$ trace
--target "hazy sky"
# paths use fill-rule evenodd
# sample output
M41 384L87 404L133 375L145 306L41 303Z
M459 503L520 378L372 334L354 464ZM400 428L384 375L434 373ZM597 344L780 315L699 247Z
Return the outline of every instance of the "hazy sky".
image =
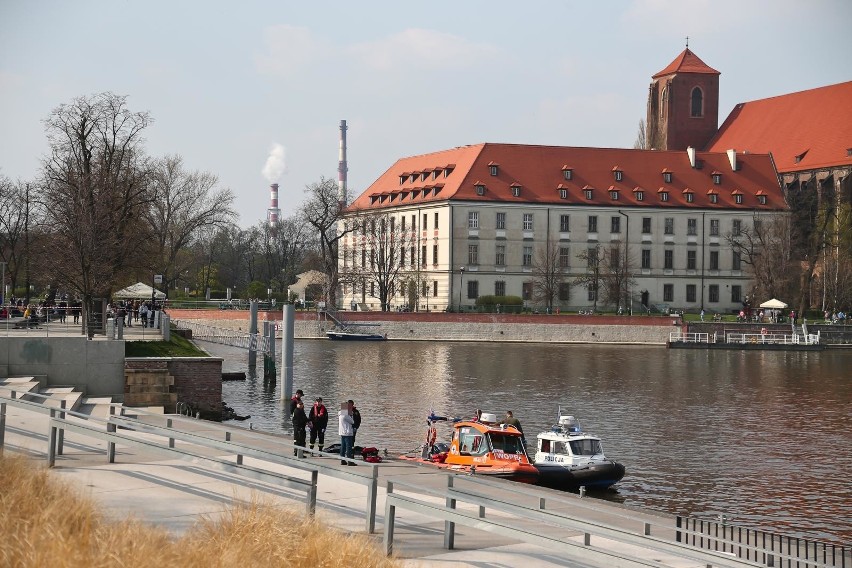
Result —
M348 120L349 195L358 195L400 157L484 142L613 147L632 147L645 106L650 77L682 52L687 35L691 50L720 73L720 121L736 103L852 80L852 3L847 0L697 0L570 1L290 2L0 0L0 172L14 179L34 180L47 147L42 121L57 106L77 96L107 91L128 96L130 110L149 111L156 120L146 133L146 147L150 155L180 154L189 169L210 171L235 192L242 227L266 218L269 196L264 167L274 147L286 166L280 177L282 214L289 217L304 198L304 187L323 176L337 180L339 120Z

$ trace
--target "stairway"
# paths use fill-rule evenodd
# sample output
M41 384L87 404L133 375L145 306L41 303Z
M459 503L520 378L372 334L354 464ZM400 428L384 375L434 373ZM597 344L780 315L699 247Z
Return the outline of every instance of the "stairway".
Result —
M43 377L22 376L16 377L0 378L0 396L10 396L14 390L16 398L41 403L47 406L59 408L62 400L64 400L66 409L95 417L104 419L109 416L109 408L113 402L111 397L88 397L73 387L47 387L43 385ZM38 394L48 398L29 396L32 394Z

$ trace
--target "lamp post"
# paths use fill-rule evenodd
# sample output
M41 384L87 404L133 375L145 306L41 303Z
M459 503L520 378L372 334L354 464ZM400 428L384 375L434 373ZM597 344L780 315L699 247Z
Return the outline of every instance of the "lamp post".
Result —
M627 281L628 275L628 255L629 233L629 216L621 210L616 211L621 215L625 217L626 221L624 244L624 264L622 268L622 273L625 279L624 286L624 290L627 295L627 308L628 314L632 315L632 299L630 296L630 292Z
M461 312L462 308L462 296L463 282L463 278L465 270L465 266L460 266L459 270L460 272L460 277L459 300L459 312Z

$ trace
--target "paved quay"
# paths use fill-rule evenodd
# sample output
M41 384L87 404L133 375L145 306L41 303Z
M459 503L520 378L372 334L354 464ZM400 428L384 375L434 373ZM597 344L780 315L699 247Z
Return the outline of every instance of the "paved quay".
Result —
M97 501L109 518L133 517L165 528L179 536L200 518L220 515L232 504L249 502L253 497L304 514L304 493L209 466L204 459L187 460L163 458L165 454L131 444L116 443L115 463L106 463L107 441L66 430L63 455L58 455L51 473ZM555 550L457 524L454 550L443 548L444 521L398 508L395 520L394 553L407 566L439 567L532 566L552 567L559 566L579 567L637 565L591 556L569 558ZM295 477L309 478L303 467L309 465L319 467L316 516L330 525L348 531L366 533L366 485L345 479L349 475L369 476L373 466L359 460L357 468L342 466L338 459L328 457L289 461L298 467L264 462L246 456L244 464ZM643 522L655 523L655 537L672 541L674 521L668 516L628 509L624 506L504 481L496 487L481 491L498 500L521 491L532 491L548 500L548 510L559 509L584 521L625 528L641 535ZM47 461L48 416L9 405L6 410L5 451L26 454L43 463ZM397 494L405 482L445 490L447 474L431 467L390 460L378 466L379 476L374 539L382 546L387 482L392 480ZM289 457L293 452L287 439L220 424L174 417L182 432L226 439ZM598 547L651 565L678 568L752 565L719 557L719 563L686 553L674 555L617 541L597 540ZM583 533L513 518L521 530L582 542ZM236 454L227 455L210 448L195 449L198 453L235 462ZM509 514L494 509L486 512L489 520L510 519ZM477 506L459 502L458 509L476 512ZM152 434L132 433L140 439L154 439ZM467 476L455 476L459 487ZM176 448L190 445L178 439ZM151 423L161 418L149 417L143 420ZM0 390L0 395L8 396L8 391ZM442 505L444 498L433 498Z

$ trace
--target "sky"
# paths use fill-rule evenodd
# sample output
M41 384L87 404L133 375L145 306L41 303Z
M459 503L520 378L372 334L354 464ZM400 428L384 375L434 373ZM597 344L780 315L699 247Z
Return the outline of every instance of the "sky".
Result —
M291 1L55 0L0 0L0 175L34 182L47 149L43 121L53 109L77 97L107 91L126 96L130 111L148 111L154 120L144 136L149 156L181 155L187 169L211 172L235 194L240 226L247 227L266 218L271 181L279 182L282 216L293 216L305 198L305 187L323 178L337 179L340 119L348 120L349 198L361 193L399 158L482 142L632 148L645 108L650 77L668 65L684 49L687 35L691 51L720 73L720 122L739 103L852 80L852 3L847 0L644 0L511 2L500 0L319 2Z

